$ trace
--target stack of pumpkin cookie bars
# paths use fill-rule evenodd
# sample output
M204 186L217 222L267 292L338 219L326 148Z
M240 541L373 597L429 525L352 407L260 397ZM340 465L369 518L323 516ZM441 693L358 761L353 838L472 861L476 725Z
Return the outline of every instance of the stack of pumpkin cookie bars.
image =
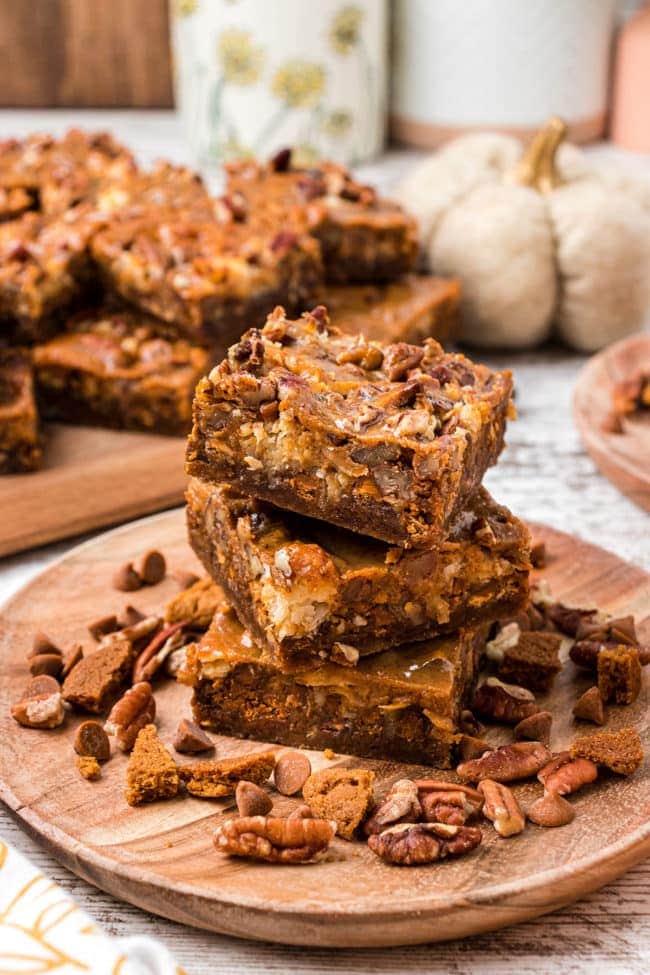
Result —
M511 377L445 351L433 338L418 346L345 333L332 325L322 304L294 320L277 307L262 329L249 329L197 388L187 456L189 537L194 550L227 597L203 640L189 649L186 678L194 687L193 707L198 723L221 733L313 748L448 767L454 760L463 709L472 690L490 623L515 614L528 595L529 543L527 528L481 486L483 474L498 459L511 406Z

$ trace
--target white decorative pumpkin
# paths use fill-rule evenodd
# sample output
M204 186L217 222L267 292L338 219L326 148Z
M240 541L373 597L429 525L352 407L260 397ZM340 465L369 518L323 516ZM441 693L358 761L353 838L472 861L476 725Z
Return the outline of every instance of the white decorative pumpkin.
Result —
M413 169L395 195L420 221L421 244L433 272L461 277L463 288L463 341L483 347L524 348L538 345L555 331L570 347L591 352L640 328L650 307L650 183L591 165L579 148L563 144L566 128L560 119L552 119L538 134L522 157L518 139L491 133L460 137Z

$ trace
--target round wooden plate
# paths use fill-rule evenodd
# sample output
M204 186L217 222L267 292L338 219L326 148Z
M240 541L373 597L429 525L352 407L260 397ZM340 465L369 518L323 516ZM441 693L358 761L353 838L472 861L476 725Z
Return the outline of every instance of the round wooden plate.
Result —
M285 867L225 858L214 850L210 839L216 822L232 812L232 803L182 798L133 809L123 799L126 757L116 754L104 768L100 782L86 783L75 768L72 741L78 718L70 718L62 729L50 732L21 729L7 713L26 682L25 652L36 629L43 629L59 643L88 638L84 627L93 618L121 608L126 600L109 585L115 566L153 546L163 549L172 568L197 568L186 542L183 513L178 510L136 522L76 548L11 599L3 613L0 628L0 796L38 840L73 872L124 900L177 921L236 936L312 946L385 946L449 939L509 925L558 908L605 884L650 853L650 781L646 767L629 779L608 777L572 798L578 816L565 828L547 831L530 824L521 837L503 841L486 825L483 844L466 858L418 868L388 867L362 844L335 840L332 860L314 865ZM650 576L610 554L564 534L540 527L535 532L546 539L551 554L545 575L557 596L573 604L595 603L611 612L632 612L641 620L650 608ZM554 724L553 748L565 747L578 730L570 718L572 703L589 682L568 663L553 694ZM157 690L161 737L168 742L180 716L189 715L189 690L166 681ZM612 709L608 728L634 723L649 747L648 686L632 708ZM134 594L131 601L143 609L159 609L178 588L170 577L160 585ZM337 757L333 761L373 767L380 786L406 774L418 774L417 768ZM257 744L216 737L219 756L257 749ZM538 783L516 789L525 805L542 791ZM328 764L320 753L311 753L315 768ZM640 629L650 643L650 619Z
M612 392L614 385L644 366L650 371L650 334L645 333L629 337L610 346L590 359L579 374L574 393L574 416L585 446L604 476L641 507L650 511L650 416L640 414L625 420L623 433L608 433L603 431L603 424L612 407Z

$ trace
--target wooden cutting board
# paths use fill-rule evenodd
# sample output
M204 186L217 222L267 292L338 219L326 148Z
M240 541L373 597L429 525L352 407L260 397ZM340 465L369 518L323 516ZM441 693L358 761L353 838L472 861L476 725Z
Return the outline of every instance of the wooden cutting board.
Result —
M77 875L124 900L177 921L241 937L315 946L384 946L450 939L502 927L557 909L607 883L650 854L650 778L647 765L631 778L608 777L570 799L578 812L575 821L562 829L544 830L531 824L520 837L502 840L486 824L483 844L466 858L418 868L389 867L381 862L361 843L333 842L333 859L314 865L286 867L228 859L214 850L210 839L215 825L233 810L232 802L180 798L133 809L123 799L126 757L113 756L96 784L83 781L75 768L71 742L79 719L70 717L65 727L52 733L18 728L7 712L26 682L25 653L35 630L44 629L59 643L86 638L85 625L91 618L119 609L126 599L109 586L114 566L153 546L163 549L172 568L197 568L186 542L183 513L179 509L129 525L76 548L11 599L0 619L0 796L34 837ZM646 641L650 641L650 576L611 554L565 534L537 526L550 548L550 563L544 573L557 596L573 604L593 603L615 613L635 613ZM566 745L576 733L570 710L575 698L590 682L567 663L553 695L555 750ZM179 718L189 713L189 691L168 681L156 690L161 737L168 743ZM609 730L634 722L648 750L650 739L648 679L640 698L630 709L611 708ZM380 790L396 778L425 772L417 767L337 757L332 761L374 768ZM147 611L159 608L177 589L169 578L159 586L132 595L131 601ZM233 755L257 749L261 745L215 736L218 756ZM541 793L541 785L530 783L516 788L524 806ZM315 769L328 764L320 753L310 753ZM276 812L287 811L295 800L276 802Z
M612 406L611 396L614 385L631 375L643 366L650 371L650 334L644 333L627 338L610 346L590 359L579 375L574 392L574 412L575 420L586 448L604 476L641 507L650 511L650 413L646 411L625 420L623 433L603 433L603 424Z
M0 477L0 509L5 513L0 523L0 557L173 506L181 503L187 479L184 470L185 439L96 428L48 424L45 433L44 467L38 472Z

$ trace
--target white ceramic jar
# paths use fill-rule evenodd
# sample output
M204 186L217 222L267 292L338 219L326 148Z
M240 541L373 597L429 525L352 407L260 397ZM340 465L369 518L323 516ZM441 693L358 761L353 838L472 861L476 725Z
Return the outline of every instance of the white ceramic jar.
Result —
M203 163L217 163L236 156L254 155L265 158L283 146L293 145L298 159L306 164L323 155L351 165L380 153L384 143L386 113L388 0L224 0L171 0L173 44L177 101L196 160Z
M496 129L517 135L528 135L539 128L547 118L559 114L568 124L572 141L585 141L599 137L604 130L607 109L608 77L616 0L396 0L393 30L394 53L391 130L397 140L422 147L435 146L449 138L476 129Z

